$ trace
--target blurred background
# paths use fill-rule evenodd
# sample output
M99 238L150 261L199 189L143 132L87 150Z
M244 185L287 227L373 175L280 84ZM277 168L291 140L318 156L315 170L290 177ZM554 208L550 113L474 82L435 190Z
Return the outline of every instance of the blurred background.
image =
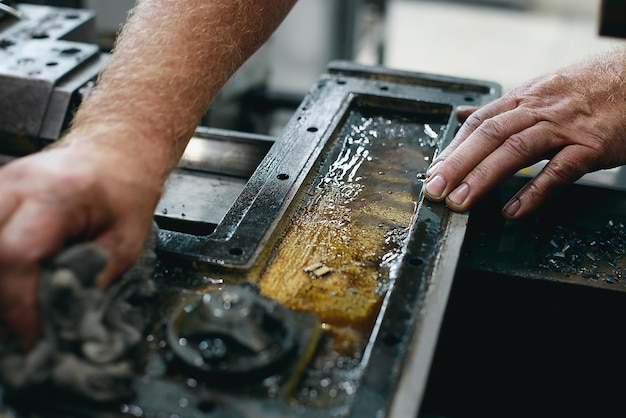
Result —
M267 75L272 88L305 93L332 58L349 59L368 64L381 64L395 68L498 81L506 91L527 79L592 54L623 44L623 39L599 35L601 0L342 0L299 0L293 11L261 53L268 62ZM100 1L94 0L38 0L25 2L59 6L86 7L95 11L102 47L109 48L128 11L134 4L133 0Z

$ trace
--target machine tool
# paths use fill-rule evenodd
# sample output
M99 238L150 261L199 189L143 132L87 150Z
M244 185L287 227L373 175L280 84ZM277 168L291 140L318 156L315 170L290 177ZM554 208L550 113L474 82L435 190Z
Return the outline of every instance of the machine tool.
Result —
M623 348L614 339L600 340L615 317L602 318L607 309L616 316L626 285L621 274L625 243L623 195L618 189L576 184L534 217L522 223L506 223L497 214L503 200L528 177L516 176L493 192L469 217L423 199L421 191L427 165L452 138L458 127L454 112L458 105L487 103L502 94L498 83L333 61L293 111L280 136L200 126L194 134L155 211L155 234L148 272L155 289L140 299L124 294L126 299L147 311L148 324L141 323L142 338L131 352L137 370L124 396L103 401L44 381L27 388L3 387L0 415L23 417L323 417L394 418L444 416L510 415L536 407L534 385L547 392L539 369L532 380L520 365L538 364L538 354L529 349L534 334L511 331L521 303L532 328L553 344L544 328L552 305L571 316L584 298L571 298L569 289L586 290L588 311L601 347ZM58 138L106 59L89 35L78 41L73 36L89 25L93 15L84 10L17 5L29 20L10 15L0 20L0 151L4 162L35 151ZM582 336L578 348L597 356L597 349ZM579 363L570 365L593 379L593 368ZM590 324L577 316L578 333L589 332ZM577 392L556 378L549 380L569 394ZM553 285L568 288L557 296L542 288ZM501 347L515 359L495 355L489 347ZM571 344L571 333L562 325L559 335ZM44 38L36 36L51 21L55 22ZM555 305L543 304L546 295L555 296ZM80 352L79 344L68 344L67 351ZM486 326L495 318L501 319L494 328Z

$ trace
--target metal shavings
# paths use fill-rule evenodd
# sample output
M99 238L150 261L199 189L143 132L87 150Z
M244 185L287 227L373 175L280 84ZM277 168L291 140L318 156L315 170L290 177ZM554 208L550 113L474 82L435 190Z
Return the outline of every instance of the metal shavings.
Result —
M326 275L332 272L332 269L329 267L320 262L316 262L307 266L303 269L306 273L310 273L311 274L318 278Z
M313 274L318 277L320 277L330 273L333 270L326 266L323 266L313 271Z
M585 279L601 281L612 284L621 281L623 274L622 267L623 259L626 255L626 227L620 222L609 221L606 226L598 230L591 231L558 226L549 240L549 245L546 249L546 254L540 262L541 267L569 275L578 275Z
M305 267L304 268L303 270L308 273L313 272L313 271L318 269L324 265L320 262L316 262Z

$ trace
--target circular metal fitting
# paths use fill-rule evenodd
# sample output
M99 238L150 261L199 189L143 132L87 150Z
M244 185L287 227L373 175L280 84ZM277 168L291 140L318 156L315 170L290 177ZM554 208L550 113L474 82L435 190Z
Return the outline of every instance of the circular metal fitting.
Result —
M195 370L206 374L221 377L262 374L277 368L279 364L294 347L296 339L296 323L293 312L271 299L260 295L250 287L238 285L226 285L221 289L201 296L189 303L185 303L174 312L167 326L167 336L168 343L178 359Z

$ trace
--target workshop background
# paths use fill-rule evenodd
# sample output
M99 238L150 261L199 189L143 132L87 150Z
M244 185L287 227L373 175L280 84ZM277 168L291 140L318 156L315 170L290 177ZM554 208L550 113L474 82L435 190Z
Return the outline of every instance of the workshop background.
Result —
M271 40L271 64L270 85L278 89L306 92L332 58L352 59L365 64L379 63L394 68L489 80L500 83L505 91L530 78L623 43L623 39L599 36L601 0L393 0L299 0L293 11ZM107 48L134 1L120 0L109 2L94 0L34 0L25 3L87 8L97 11L96 19L103 47Z

